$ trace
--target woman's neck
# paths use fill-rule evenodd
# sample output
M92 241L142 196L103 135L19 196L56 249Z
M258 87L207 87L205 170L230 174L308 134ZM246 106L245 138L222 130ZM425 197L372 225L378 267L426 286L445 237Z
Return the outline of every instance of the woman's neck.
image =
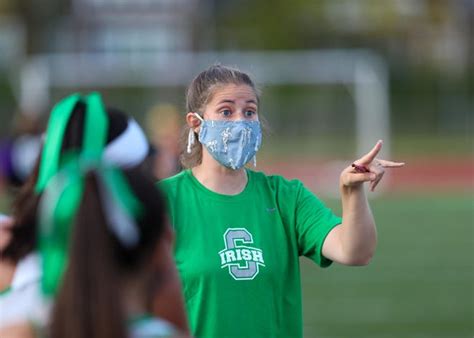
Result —
M201 164L193 168L192 171L195 178L208 189L214 192L226 195L236 195L242 192L246 187L248 179L247 174L244 168L233 170L225 167L216 162L215 160L207 158L203 155L203 160Z

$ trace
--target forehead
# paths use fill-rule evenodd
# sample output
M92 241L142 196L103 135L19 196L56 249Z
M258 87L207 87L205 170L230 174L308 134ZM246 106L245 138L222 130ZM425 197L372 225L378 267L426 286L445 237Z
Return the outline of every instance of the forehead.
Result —
M225 85L219 85L215 87L209 100L207 104L217 104L223 101L250 101L259 102L255 92L250 86L243 84L227 84Z

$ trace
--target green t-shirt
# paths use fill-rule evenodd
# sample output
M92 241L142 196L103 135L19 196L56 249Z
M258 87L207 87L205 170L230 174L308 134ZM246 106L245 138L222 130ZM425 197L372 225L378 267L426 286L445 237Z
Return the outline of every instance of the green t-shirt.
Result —
M207 189L193 176L191 170L185 170L177 175L159 182L159 186L167 197L171 222L176 232L175 259L182 281L185 300L192 332L197 337L263 337L302 337L302 313L299 256L304 255L323 267L329 266L332 262L321 255L321 250L325 238L332 228L341 223L341 219L337 217L297 180L288 181L280 176L267 176L263 173L247 170L248 182L242 193L233 196L218 194Z

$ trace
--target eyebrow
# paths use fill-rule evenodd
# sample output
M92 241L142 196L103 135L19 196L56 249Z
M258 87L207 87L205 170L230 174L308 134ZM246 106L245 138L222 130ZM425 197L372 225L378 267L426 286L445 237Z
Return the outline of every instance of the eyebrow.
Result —
M230 103L235 104L235 100L225 99L221 101L217 104L228 103ZM246 103L252 103L256 105L258 104L256 100L250 99L252 100L247 100Z

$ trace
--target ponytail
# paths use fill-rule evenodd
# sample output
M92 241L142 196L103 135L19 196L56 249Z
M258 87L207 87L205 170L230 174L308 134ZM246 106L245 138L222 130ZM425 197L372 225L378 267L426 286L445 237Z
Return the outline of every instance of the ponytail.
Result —
M51 338L85 338L126 338L127 334L125 317L119 283L120 278L113 255L113 239L107 228L99 197L97 178L88 173L85 184L84 197L80 205L72 232L68 263L63 279L62 286L59 291L53 308L51 324Z
M110 167L99 166L94 169L85 169L85 173L78 172L81 161L75 161L71 167L67 167L52 179L44 193L40 205L40 219L41 225L40 246L43 256L43 289L47 295L56 293L56 300L52 310L50 329L50 338L124 338L128 336L126 324L127 315L125 311L123 282L129 279L134 279L151 261L165 227L165 213L164 200L155 186L152 178L144 175L140 168L130 169L124 172ZM146 311L151 311L151 304L147 300L148 293L141 299Z

